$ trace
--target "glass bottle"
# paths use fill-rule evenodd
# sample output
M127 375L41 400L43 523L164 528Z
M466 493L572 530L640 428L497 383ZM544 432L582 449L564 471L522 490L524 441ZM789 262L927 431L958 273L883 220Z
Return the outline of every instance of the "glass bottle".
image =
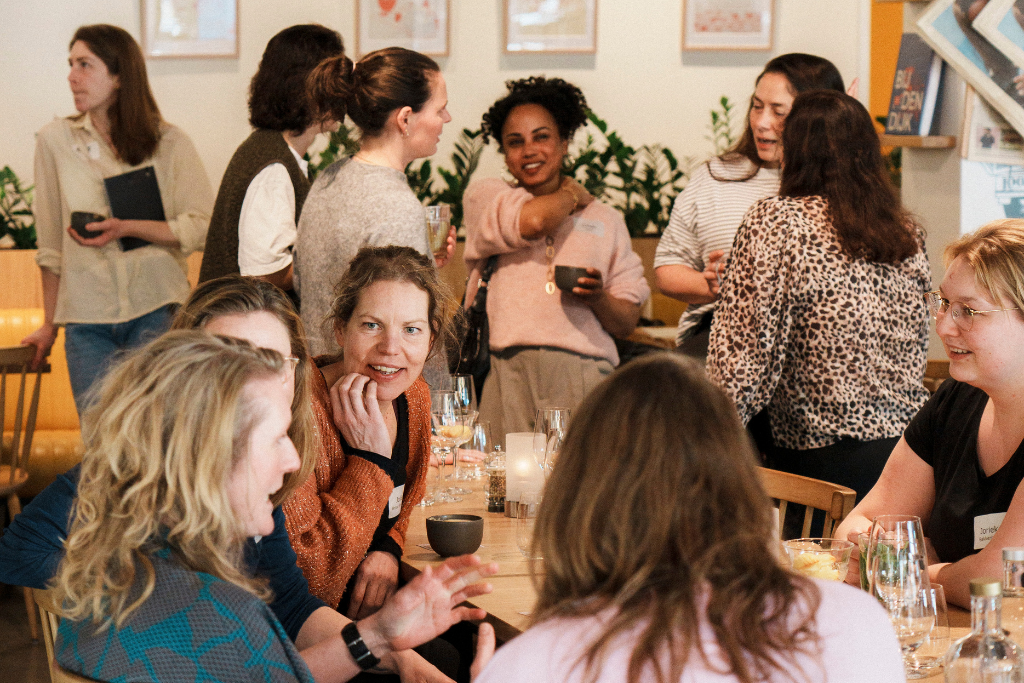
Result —
M949 649L945 670L945 683L1024 683L1024 652L1003 632L1000 624L1002 593L1002 583L995 579L977 578L970 581L972 628L971 633L955 642Z
M1004 628L1015 641L1019 643L1024 635L1024 548L1008 548L1002 550L1004 569L1002 611L1002 623Z

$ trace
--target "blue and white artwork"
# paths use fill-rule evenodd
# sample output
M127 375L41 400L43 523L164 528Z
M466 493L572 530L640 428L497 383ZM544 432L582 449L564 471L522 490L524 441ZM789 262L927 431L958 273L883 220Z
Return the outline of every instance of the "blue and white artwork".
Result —
M971 24L975 29L1019 68L1024 68L1024 0L989 0Z

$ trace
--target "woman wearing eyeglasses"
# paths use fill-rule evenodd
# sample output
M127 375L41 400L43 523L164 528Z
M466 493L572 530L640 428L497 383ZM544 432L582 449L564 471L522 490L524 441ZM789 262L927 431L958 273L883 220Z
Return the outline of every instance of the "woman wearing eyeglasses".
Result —
M950 364L950 376L910 423L889 459L878 482L838 529L835 537L855 539L878 514L909 514L921 517L929 544L930 581L942 584L949 602L969 606L969 578L1002 575L1001 548L1024 545L1024 504L1020 487L1024 476L1024 274L1024 220L1006 219L991 223L945 248L946 273L939 290L926 296Z
M922 296L932 285L921 231L903 207L886 171L871 116L857 100L839 92L820 90L801 93L795 99L783 132L783 159L780 196L762 200L747 213L736 236L711 329L708 368L709 377L731 395L744 422L767 407L774 444L766 453L768 467L847 486L863 496L873 487L907 424L929 397L923 384L928 338L927 310Z

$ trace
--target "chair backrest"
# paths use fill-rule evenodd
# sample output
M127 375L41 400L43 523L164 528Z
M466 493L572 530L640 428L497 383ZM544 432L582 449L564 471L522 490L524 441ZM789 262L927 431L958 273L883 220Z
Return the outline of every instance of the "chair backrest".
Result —
M33 372L29 367L35 355L35 347L31 346L0 347L0 406L6 406L9 379L18 381L18 393L16 403L11 448L8 455L10 468L10 481L0 481L0 486L13 484L19 471L24 471L28 464L38 411L42 372L48 371L48 366L42 364ZM27 413L25 400L29 373L35 374ZM5 459L0 453L0 465Z
M60 610L54 599L53 592L49 590L33 589L33 595L41 616L42 630L49 666L52 683L93 683L94 680L68 670L60 666L55 659L55 641L60 619Z
M785 519L787 504L792 503L806 506L801 537L809 537L811 522L814 509L823 510L826 517L822 537L831 538L836 527L853 509L857 493L850 488L820 480L761 467L758 470L762 484L769 496L779 502L779 520ZM780 522L780 535L782 526Z

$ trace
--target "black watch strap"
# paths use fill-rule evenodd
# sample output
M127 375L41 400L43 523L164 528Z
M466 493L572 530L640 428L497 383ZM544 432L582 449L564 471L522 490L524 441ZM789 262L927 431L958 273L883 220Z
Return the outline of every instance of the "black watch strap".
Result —
M369 649L362 638L355 623L351 622L344 627L341 631L341 636L357 665L364 671L375 667L380 661Z

